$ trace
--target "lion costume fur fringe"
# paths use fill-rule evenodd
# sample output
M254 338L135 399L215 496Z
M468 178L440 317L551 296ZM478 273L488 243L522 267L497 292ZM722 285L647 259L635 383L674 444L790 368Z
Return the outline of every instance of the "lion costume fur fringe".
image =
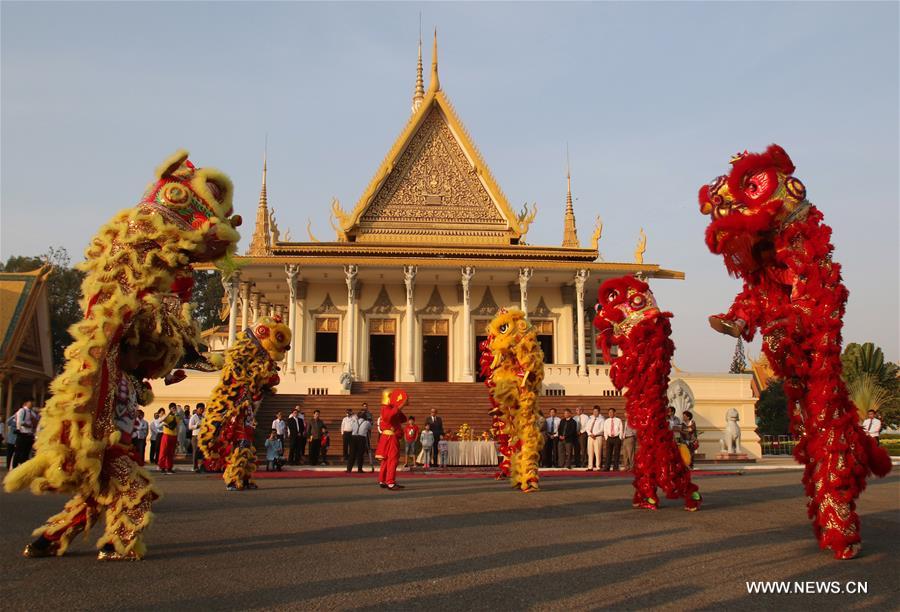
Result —
M124 455L118 454L111 467L106 464L108 451L117 447L121 435L115 425L111 409L122 348L140 354L141 378L158 378L170 372L184 356L186 347L198 347L198 331L185 298L189 298L190 262L208 260L212 253L212 241L224 246L224 256L232 252L239 236L232 226L240 223L229 219L233 189L228 177L212 168L196 169L187 159L187 151L179 151L160 166L140 205L120 211L98 232L85 252L86 260L76 267L84 272L81 306L85 317L68 329L74 340L66 350L63 372L50 384L51 396L43 410L36 438L34 458L13 469L3 481L7 492L29 487L36 495L45 492L76 493L76 497L50 523L57 524L84 504L106 509L107 529L98 546L111 542L120 554L144 554L140 538L134 538L127 544L116 533L139 533L153 518L148 509L137 518L132 510L147 499L159 497L147 472L132 463L125 468ZM202 213L194 213L193 224L179 223L166 207L190 211L199 200ZM188 203L167 201L166 196L173 193ZM146 391L139 403L148 404L153 395ZM69 540L63 537L57 555L64 552ZM47 526L35 530L37 536L45 533ZM131 487L126 499L122 487Z
M539 390L543 379L543 354L534 329L521 310L502 310L487 327L487 338L482 345L481 368L489 391L492 407L493 429L504 458L497 477L508 476L513 487L528 492L539 489L539 460L544 441L537 423Z
M290 329L277 318L263 317L240 335L233 346L227 350L219 384L214 388L198 438L199 447L205 458L213 462L225 462L224 480L226 484L241 490L251 485L251 477L256 468L256 450L253 444L255 407L266 392L273 394L279 381L277 362L283 359L291 338Z

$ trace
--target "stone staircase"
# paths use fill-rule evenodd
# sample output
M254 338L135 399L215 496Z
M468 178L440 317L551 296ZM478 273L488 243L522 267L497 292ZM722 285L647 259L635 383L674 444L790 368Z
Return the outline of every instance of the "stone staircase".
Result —
M433 407L443 419L445 431L454 432L465 422L478 434L490 428L488 389L483 383L405 383L357 382L352 385L350 395L278 395L265 398L257 416L259 426L257 432L258 444L264 439L277 412L282 411L286 419L293 407L299 405L309 419L315 409L320 411L320 416L328 427L332 438L332 446L339 445L340 423L348 407L357 411L363 402L367 402L374 419L378 417L382 393L386 389L400 387L409 393L410 403L404 411L407 416L415 416L417 424L421 426ZM593 405L600 405L604 413L609 406L623 412L624 398L617 396L554 396L540 396L540 409L548 416L550 408L556 408L561 417L564 408L573 409L579 405L589 414Z

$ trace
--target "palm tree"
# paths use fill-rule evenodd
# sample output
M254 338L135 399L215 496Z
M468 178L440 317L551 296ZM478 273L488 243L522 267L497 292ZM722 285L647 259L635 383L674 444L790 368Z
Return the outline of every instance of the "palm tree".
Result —
M890 392L879 384L878 380L871 374L867 373L860 376L851 382L849 386L849 390L851 398L858 410L861 420L866 418L868 411L871 410L878 412L882 405L886 403L890 397Z

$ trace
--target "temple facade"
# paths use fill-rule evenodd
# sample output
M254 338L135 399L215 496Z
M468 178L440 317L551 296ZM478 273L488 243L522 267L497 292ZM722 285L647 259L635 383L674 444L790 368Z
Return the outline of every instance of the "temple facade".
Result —
M239 270L226 283L229 325L206 333L211 349L222 350L234 341L237 332L262 315L280 315L291 329L294 340L282 370L279 392L304 396L350 394L356 382L441 383L479 382L478 360L485 327L500 308L521 308L537 329L545 358L545 396L617 396L596 346L592 321L598 285L610 277L633 274L651 282L657 279L684 279L683 273L642 261L647 239L642 231L631 261L604 262L599 255L602 225L598 216L589 240L582 244L577 231L570 176L558 209L565 219L560 245L534 246L526 241L537 212L535 205L513 210L440 85L435 37L429 83L425 88L420 44L412 114L361 197L349 211L334 199L330 209L333 239L319 241L310 231L307 242L296 242L282 237L266 192L266 161L250 246L239 259ZM752 396L748 377L733 379L727 392L743 410L752 432ZM214 375L192 373L188 385L177 390L200 398L214 383ZM177 391L165 389L161 398Z

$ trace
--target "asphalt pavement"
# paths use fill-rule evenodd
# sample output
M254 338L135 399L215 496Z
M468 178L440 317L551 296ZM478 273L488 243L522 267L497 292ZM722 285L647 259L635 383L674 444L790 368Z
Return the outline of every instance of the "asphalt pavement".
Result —
M181 474L156 478L166 496L155 506L156 518L147 535L149 554L142 562L100 563L93 548L101 529L95 527L90 540L78 539L64 558L27 559L20 556L31 530L65 503L60 495L0 494L0 605L6 610L46 609L89 610L203 610L260 609L325 610L464 610L706 608L743 610L894 607L900 599L900 477L896 472L887 478L871 481L860 502L864 542L862 557L840 563L818 548L807 520L799 473L793 471L698 475L705 502L700 513L685 513L677 501L668 501L658 513L631 509L632 486L627 478L547 477L539 493L523 494L487 478L408 478L406 490L395 492L380 489L371 474L358 477L260 479L259 491L227 492L216 475ZM768 580L838 584L842 590L865 582L866 594L748 594L746 582Z

